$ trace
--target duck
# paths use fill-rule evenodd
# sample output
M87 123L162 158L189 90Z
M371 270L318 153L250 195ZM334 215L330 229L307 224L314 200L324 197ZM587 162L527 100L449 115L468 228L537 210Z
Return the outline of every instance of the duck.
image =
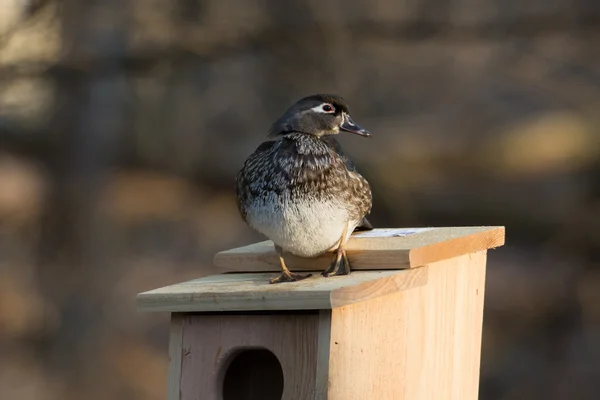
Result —
M272 241L279 259L282 274L268 281L273 284L299 281L312 275L291 272L285 262L285 253L307 258L317 257L327 252L333 252L333 259L329 267L321 274L326 277L350 274L351 270L345 246L352 233L358 230L374 229L366 217L372 209L372 196L370 184L357 170L351 159L345 154L335 137L341 133L351 133L364 138L372 137L370 132L360 126L351 118L348 104L341 96L333 94L316 94L302 98L290 107L273 124L266 139L245 161L236 178L236 196L238 209L242 219L246 224Z

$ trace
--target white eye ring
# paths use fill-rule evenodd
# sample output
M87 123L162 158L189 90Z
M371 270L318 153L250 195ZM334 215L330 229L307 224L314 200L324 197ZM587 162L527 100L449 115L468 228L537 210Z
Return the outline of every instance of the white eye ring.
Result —
M335 113L335 108L332 104L328 103L324 103L320 105L312 108L310 109L314 112L331 114L329 113Z
M326 113L331 113L335 112L335 109L331 104L327 103L321 106L322 111Z

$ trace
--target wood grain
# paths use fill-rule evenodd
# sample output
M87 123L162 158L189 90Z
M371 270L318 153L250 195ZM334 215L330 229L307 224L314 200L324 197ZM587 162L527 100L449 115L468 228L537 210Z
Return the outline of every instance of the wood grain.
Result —
M142 293L137 296L138 309L145 311L170 311L174 312L217 311L284 310L328 309L354 303L423 285L427 282L426 270L422 268L394 271L357 271L345 276L327 278L317 275L298 282L272 285L267 282L277 274L266 273L222 274L202 278Z
M277 357L284 375L283 400L327 399L332 400L426 400L431 399L476 400L478 396L486 260L487 251L483 250L430 264L423 267L400 271L359 271L350 276L336 278L337 282L323 278L314 278L325 283L321 293L309 284L295 283L295 289L281 285L267 285L263 279L271 274L226 274L190 282L192 289L177 285L192 301L198 293L203 298L200 288L223 286L205 297L218 304L226 304L227 290L240 292L229 299L239 308L244 296L238 297L252 281L259 287L266 285L277 295L271 299L285 310L295 301L281 300L302 292L308 305L312 304L309 296L328 293L329 309L252 314L209 314L175 313L171 324L169 383L169 400L221 399L224 374L232 360L239 351L254 349L267 349ZM251 379L252 389L237 388L245 393L250 390L255 398L270 398L260 391L265 388ZM244 300L251 303L265 294L261 290ZM264 372L267 368L252 364ZM410 284L411 279L422 284ZM175 292L170 288L166 294Z
M428 265L428 285L349 305L331 310L330 354L328 399L360 400L367 399L390 400L419 400L434 399L457 400L475 400L478 396L478 390L485 276L486 251L481 251Z
M317 358L317 365L315 387L313 399L327 399L327 395L329 383L330 350L331 338L331 320L332 314L331 310L320 310L319 313L318 337Z
M470 253L502 246L505 238L505 227L443 227L441 228L387 228L353 234L347 244L347 251L353 270L375 270L412 268ZM271 241L265 241L251 245L220 252L214 258L215 265L227 271L246 272L280 271L279 261ZM333 259L333 253L327 253L319 257L308 259L285 254L286 263L290 269L297 271L324 271Z
M167 400L180 400L180 382L181 378L182 356L183 321L183 316L180 314L172 314L171 316L169 340L169 361L167 387Z
M314 393L316 378L319 319L319 315L316 311L312 313L268 315L187 315L182 338L184 351L181 384L181 400L222 400L222 385L225 372L232 359L239 351L261 348L271 351L278 359L284 374L284 388L282 400L315 400ZM253 398L261 398L254 394Z

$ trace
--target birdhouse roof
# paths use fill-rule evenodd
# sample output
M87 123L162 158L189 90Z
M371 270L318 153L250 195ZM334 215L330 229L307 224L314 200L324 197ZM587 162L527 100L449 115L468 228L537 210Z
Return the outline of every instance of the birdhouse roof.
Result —
M413 268L461 255L504 245L505 227L444 227L442 228L388 228L354 233L346 244L345 248L353 270L380 270ZM271 241L266 241L217 253L214 259L215 265L228 272L267 272L280 270L279 260ZM324 271L331 262L331 254L327 253L317 258L303 258L284 253L286 264L291 270L304 271Z
M332 253L313 259L305 259L286 255L286 264L294 271L317 271L312 277L293 283L269 284L269 279L275 277L279 267L278 259L271 242L263 242L219 253L215 258L215 264L229 273L206 277L145 292L137 296L138 309L148 311L192 312L330 309L423 285L427 282L426 269L420 267L439 261L504 245L504 227L454 227L450 228L426 228L378 229L353 234L346 246L347 252L353 271L350 275L325 278L318 273L330 265Z

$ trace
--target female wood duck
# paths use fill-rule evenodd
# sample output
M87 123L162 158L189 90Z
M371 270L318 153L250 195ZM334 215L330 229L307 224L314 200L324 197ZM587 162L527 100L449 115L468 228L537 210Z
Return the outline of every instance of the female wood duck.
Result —
M345 156L334 136L341 132L348 132L370 138L370 133L355 123L350 116L347 104L340 96L328 94L318 94L301 99L286 111L273 125L270 131L270 140L263 143L249 156L237 177L237 204L243 220L251 227L272 240L280 260L282 274L269 282L274 283L298 281L311 275L291 273L284 262L283 251L302 257L316 257L328 251L335 250L335 257L329 268L322 273L325 277L350 274L350 267L344 247L354 229L373 229L365 217L371 211L372 199L370 185L356 170L351 160Z

